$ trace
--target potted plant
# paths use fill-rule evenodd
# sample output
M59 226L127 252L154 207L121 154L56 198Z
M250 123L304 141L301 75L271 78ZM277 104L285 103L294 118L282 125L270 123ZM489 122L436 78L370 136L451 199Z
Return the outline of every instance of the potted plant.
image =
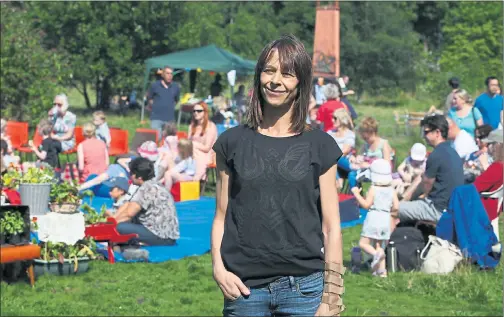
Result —
M30 167L23 173L16 170L12 170L2 177L2 181L4 182L4 186L14 188L18 187L18 189L21 199L22 204L30 207L30 215L34 216L47 214L48 210L48 206L51 186L55 181L53 169L49 166L44 166L38 167Z
M36 275L48 274L55 275L67 275L85 273L89 268L89 261L97 257L96 248L96 242L91 238L87 237L73 245L69 245L62 243L44 242L40 243L41 249L41 255L40 259L35 259L34 267Z
M78 212L78 209L81 203L81 199L76 183L62 182L52 186L50 194L50 205L51 211L61 213L73 213Z
M105 215L106 207L107 206L102 206L101 210L99 211L92 207L86 203L85 203L81 206L82 210L85 214L85 223L87 226L102 222L106 222L107 218Z
M8 244L12 245L25 244L30 242L30 224L29 211L27 206L2 206L0 209L0 245Z

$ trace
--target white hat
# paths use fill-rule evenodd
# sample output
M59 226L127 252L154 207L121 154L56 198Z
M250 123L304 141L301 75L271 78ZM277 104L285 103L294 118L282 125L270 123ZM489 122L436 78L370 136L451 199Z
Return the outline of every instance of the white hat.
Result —
M411 152L410 156L412 160L419 161L424 161L426 157L427 153L427 151L426 146L420 143L415 143L412 147L410 152Z
M495 129L489 133L488 137L482 140L481 141L485 143L495 143L493 142L499 143L503 143L503 129Z
M384 159L378 159L374 161L373 161L370 167L371 177L371 179L372 183L385 184L392 182L392 174L391 165L390 161L388 161Z

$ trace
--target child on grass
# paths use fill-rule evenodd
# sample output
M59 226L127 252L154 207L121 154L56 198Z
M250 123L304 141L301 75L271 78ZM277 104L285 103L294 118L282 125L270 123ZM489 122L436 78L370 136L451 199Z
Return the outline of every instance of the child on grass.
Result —
M110 195L114 202L112 208L107 210L104 214L108 217L112 217L120 207L128 201L128 196L127 194L129 190L130 185L128 179L124 177L114 177L103 183L110 188Z
M423 175L426 169L426 165L427 151L426 146L420 143L415 143L412 147L410 151L410 155L400 164L397 170L397 174L393 175L393 182L392 184L399 196L402 196L406 190L416 178Z
M171 190L173 184L177 182L184 181L193 181L196 170L196 165L195 161L193 157L193 145L191 140L185 139L181 139L178 144L178 151L179 155L175 160L171 160L168 165L168 169L164 175L165 187L169 190Z
M383 248L389 239L391 233L393 221L391 215L397 211L399 206L399 201L396 193L392 186L392 176L390 162L383 159L378 159L371 163L370 170L371 180L372 184L364 199L360 193L361 189L353 186L352 191L362 208L368 209L368 213L364 222L359 244L360 248L373 257L371 265L374 276L385 277L387 276L385 265L385 254Z
M169 153L172 157L176 157L178 154L177 143L178 145L177 127L175 122L168 122L164 127L163 136L164 140L162 146L158 149L162 153Z

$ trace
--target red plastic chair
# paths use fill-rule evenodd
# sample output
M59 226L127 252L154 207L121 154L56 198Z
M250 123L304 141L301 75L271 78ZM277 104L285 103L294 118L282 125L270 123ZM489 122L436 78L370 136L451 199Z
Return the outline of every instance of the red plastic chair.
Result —
M68 162L70 161L69 156L69 154L76 153L77 151L77 147L80 143L84 141L83 130L83 128L78 126L77 125L74 129L75 144L73 148L69 150L60 153L66 155L67 159L67 163Z
M129 131L120 129L114 128L110 128L111 142L109 150L109 155L111 156L115 156L119 155L126 154L129 152L129 147L128 143L129 139L128 136L128 132Z
M178 139L187 139L188 137L188 133L184 131L178 131L177 134Z
M6 130L5 132L7 136L9 136L13 148L17 150L23 146L28 144L29 133L28 130L29 127L27 122L8 121L6 126Z
M33 139L34 146L37 148L41 145L43 140L42 136L38 131L38 129L36 129L32 141ZM30 147L28 146L23 146L19 148L18 147L18 151L22 153L32 153L32 151Z
M160 137L158 131L159 130L144 128L138 128L134 131L137 133L155 134L155 142L157 145L160 140Z

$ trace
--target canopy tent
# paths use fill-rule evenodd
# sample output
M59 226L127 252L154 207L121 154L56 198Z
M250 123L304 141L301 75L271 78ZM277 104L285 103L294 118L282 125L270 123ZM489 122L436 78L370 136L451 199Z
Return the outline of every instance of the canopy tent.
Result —
M228 72L235 69L238 74L254 73L256 61L247 60L239 56L212 44L204 47L190 49L169 54L150 58L145 61L146 67L144 81L144 87L146 89L150 71L155 68L161 68L165 66L169 66L175 69L200 69L205 71Z

